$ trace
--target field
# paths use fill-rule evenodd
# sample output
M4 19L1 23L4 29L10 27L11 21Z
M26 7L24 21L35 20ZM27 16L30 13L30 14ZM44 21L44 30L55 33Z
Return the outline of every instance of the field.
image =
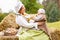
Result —
M60 29L60 21L56 22L50 23L47 23L47 26L50 28L55 28Z

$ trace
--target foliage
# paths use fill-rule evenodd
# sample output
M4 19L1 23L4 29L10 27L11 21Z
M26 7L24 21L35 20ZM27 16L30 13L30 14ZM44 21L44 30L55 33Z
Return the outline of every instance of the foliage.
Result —
M43 5L40 4L35 1L37 0L21 0L23 4L24 4L26 8L26 12L29 13L34 13L32 14L36 13L39 8L43 8Z
M0 23L2 19L7 15L9 14L6 13L0 13Z
M58 8L57 2L54 0L55 1L52 0L51 1L47 1L46 4L46 8L45 6L46 11L47 19L48 22L52 22L59 21L60 19L60 14Z

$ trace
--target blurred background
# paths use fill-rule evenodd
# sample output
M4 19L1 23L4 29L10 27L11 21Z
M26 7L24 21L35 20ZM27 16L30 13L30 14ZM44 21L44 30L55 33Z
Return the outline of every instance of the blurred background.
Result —
M59 23L60 25L60 0L19 0L25 5L26 9L26 13L31 14L36 14L38 9L40 8L44 8L46 10L47 22L49 25L49 26L54 25L55 26L56 25L57 27ZM0 8L0 23L2 19L10 13L12 13L10 12L14 13L13 10L9 10L9 12L3 12L5 11ZM0 1L1 1L2 0L0 0ZM0 2L0 4L1 4L1 3ZM50 25L50 24L51 24L52 25Z
M60 0L18 0L21 1L24 5L26 9L26 12L28 14L34 15L37 14L37 12L39 8L44 8L46 11L47 22L46 23L48 28L50 32L51 31L51 34L52 36L51 37L52 37L52 39L54 39L54 40L60 40ZM5 30L6 28L9 28L9 27L19 28L19 26L16 24L15 18L16 18L16 15L14 14L15 12L13 10L14 9L15 3L17 0L0 0L0 31ZM47 35L43 33L41 34L41 40L43 35L44 36L43 38L45 40L45 38L44 38L45 37L44 35ZM3 37L1 37L1 40L2 40ZM53 31L55 31L54 33ZM11 14L12 13L12 14ZM8 15L8 16L7 15ZM58 29L58 30L57 30ZM53 32L53 33L52 32ZM1 34L0 34L1 35Z

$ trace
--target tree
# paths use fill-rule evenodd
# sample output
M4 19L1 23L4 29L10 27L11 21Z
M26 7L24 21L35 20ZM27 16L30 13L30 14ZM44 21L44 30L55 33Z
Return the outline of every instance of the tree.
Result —
M8 15L8 13L0 13L0 23L2 21L4 17Z
M60 14L59 9L57 3L57 1L55 0L46 0L48 1L44 2L44 6L46 10L47 20L48 22L52 22L59 21L60 19Z
M43 8L43 6L42 5L37 3L36 0L21 0L23 4L24 4L26 8L26 12L29 13L36 13L39 8Z
M60 10L60 0L57 0L57 3Z

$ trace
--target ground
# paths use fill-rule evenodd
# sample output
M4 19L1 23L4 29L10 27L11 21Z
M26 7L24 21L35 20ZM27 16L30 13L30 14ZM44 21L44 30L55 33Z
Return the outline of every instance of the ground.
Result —
M50 28L55 28L60 29L60 21L56 22L50 23L47 23L47 26Z

